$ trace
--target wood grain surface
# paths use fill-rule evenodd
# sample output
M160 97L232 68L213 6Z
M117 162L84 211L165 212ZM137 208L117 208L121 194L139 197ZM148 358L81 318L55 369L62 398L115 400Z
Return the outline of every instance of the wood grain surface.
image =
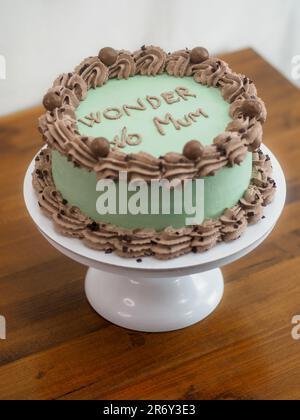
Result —
M226 287L224 300L215 313L202 323L181 331L163 334L147 334L131 332L112 325L97 315L88 305L83 291L85 268L63 256L48 244L37 231L25 210L22 195L22 184L26 168L42 144L37 128L37 119L43 109L39 107L0 119L0 313L7 318L7 341L0 341L0 399L300 399L300 341L294 341L291 336L291 318L300 312L300 92L253 50L248 49L223 56L235 70L246 74L255 80L260 94L267 104L269 116L265 129L265 143L276 154L284 169L288 183L288 198L284 213L272 235L252 254L224 268Z

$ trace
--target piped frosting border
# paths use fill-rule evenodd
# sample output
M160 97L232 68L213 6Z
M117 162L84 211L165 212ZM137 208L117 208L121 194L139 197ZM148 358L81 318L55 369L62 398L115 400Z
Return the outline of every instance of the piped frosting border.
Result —
M120 170L127 171L129 179L188 179L215 175L217 171L224 167L239 164L245 159L248 151L254 152L258 150L262 141L263 131L262 126L266 120L267 114L264 103L258 96L254 83L244 75L234 73L224 61L209 57L208 53L203 55L203 48L197 47L191 50L181 50L167 54L160 47L144 46L133 53L123 50L105 54L100 51L99 56L85 58L72 73L62 74L56 79L44 98L44 104L48 111L39 118L39 129L48 146L59 151L76 165L96 172L98 179L108 178L116 179ZM230 103L230 115L232 119L225 131L215 138L213 144L201 147L200 153L169 153L158 158L142 152L128 154L118 150L112 150L104 157L96 154L93 145L94 138L80 135L74 111L86 96L88 89L104 85L110 78L127 79L135 75L153 76L164 73L177 77L190 76L203 85L220 88L224 99Z
M263 217L263 209L272 202L276 188L275 181L271 178L272 170L271 159L260 150L253 153L253 170L251 182L248 189L241 200L232 208L225 211L222 216L214 220L206 220L203 224L176 229L169 227L159 232L152 229L125 229L106 223L97 223L82 213L79 208L70 205L56 189L52 175L51 148L46 148L39 153L35 160L35 169L33 173L33 186L39 197L38 202L40 207L46 215L52 219L57 230L64 235L80 239L89 247L107 253L116 252L120 257L137 258L149 256L164 260L181 256L190 252L199 253L207 251L222 241L227 242L238 239L243 233L249 224L253 224L259 221Z

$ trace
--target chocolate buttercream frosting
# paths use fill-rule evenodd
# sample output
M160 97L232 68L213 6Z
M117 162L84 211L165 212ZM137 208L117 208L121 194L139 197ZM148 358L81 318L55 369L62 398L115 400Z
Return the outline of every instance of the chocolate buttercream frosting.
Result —
M87 94L88 86L84 79L79 75L75 73L66 73L68 74L63 74L58 77L54 82L53 84L53 88L61 87L72 91L75 96L77 97L78 101L81 101L85 99Z
M220 80L224 77L226 73L230 71L228 64L221 60L213 58L211 58L198 65L194 70L194 77L193 75L195 81L204 85L216 87L220 85Z
M189 67L191 67L190 58L190 54L188 50L180 50L171 54L167 57L166 66L166 71L170 76L181 77L187 76L187 75L189 71Z
M191 54L190 50L186 49L185 50L181 50L173 52L172 54L168 55L166 62L166 71L170 76L181 77L189 76L193 76L197 70L202 68L199 69L199 64L191 63Z
M64 209L63 201L63 197L61 195L55 188L53 185L49 185L51 186L46 186L41 190L39 191L38 196L38 202L40 207L46 215L51 217L55 214L58 213ZM36 182L33 184L35 188L37 186Z
M128 167L127 171L130 180L136 179L137 180L142 179L146 181L151 181L152 179L156 179L160 178L160 164L159 159L155 158L151 155L144 152L140 152L135 154L129 155L127 157Z
M33 175L33 186L35 190L38 193L42 192L46 187L50 187L54 189L54 185L52 177L52 172L51 157L48 149L45 151L41 151L35 160L35 171Z
M52 216L53 220L58 231L64 235L80 239L84 238L84 231L86 230L86 226L93 222L81 212L77 207L65 205L63 209L57 212L54 212Z
M251 96L251 98L247 95L246 94L244 98L239 98L231 104L230 111L230 116L235 119L241 117L247 118L248 116L251 120L251 118L255 118L255 119L263 124L266 121L267 117L267 113L265 105L263 101L259 98L255 96ZM256 103L257 107L256 108L256 114L252 115L248 115L247 112L247 105L245 108L245 104L249 104L249 101Z
M53 94L60 98L60 106L70 106L73 108L77 108L80 102L74 91L65 87L61 86L57 86L48 90L47 94ZM59 107L55 109L60 109L60 107Z
M225 167L228 163L227 157L221 152L216 144L211 145L206 147L199 161L196 165L197 171L197 177L214 176L217 171L223 167Z
M49 111L45 114L39 119L39 128L43 136L44 141L51 147L58 150L61 154L67 155L69 143L74 143L79 136L79 134L77 130L76 119L74 111L69 107L63 108L57 108L53 111Z
M244 210L242 209L241 205L237 204L237 205L230 209L226 210L222 216L220 217L221 227L220 231L223 241L227 242L238 239L246 229L248 224L246 214Z
M221 152L222 156L224 156L228 159L229 166L233 166L235 164L240 164L245 158L248 152L248 146L246 141L241 139L240 135L238 133L230 132L225 132L214 139L214 143L217 147L217 149Z
M82 61L75 69L75 73L77 74L87 83L88 89L92 88L96 88L98 86L102 86L108 80L108 76L109 72L107 67L102 63L98 57L89 57Z
M195 226L191 234L192 240L191 247L192 245L192 251L196 253L200 253L205 252L214 247L221 239L221 232L220 234L221 222L218 220L207 220L201 225Z
M123 171L127 171L127 156L125 153L117 151L111 151L107 157L99 159L94 167L94 171L96 172L97 179L117 179L119 176L119 172Z
M104 159L100 159L94 168L98 179L108 178L113 179L117 179L119 176L119 172L126 171L127 175L129 181L135 179L141 179L147 181L160 178L160 163L159 159L155 158L151 155L144 152L140 152L136 154L128 155L117 151L113 151Z
M175 179L182 179L180 180L188 179L192 179L196 176L197 170L195 163L184 157L180 154L170 152L164 156L164 159L160 162L162 162L163 172L163 178L170 180Z
M252 183L257 187L261 194L263 199L263 205L266 206L270 204L273 201L276 190L276 184L274 180L263 171L261 170L254 171Z
M93 170L98 161L98 160L94 153L92 152L90 144L93 140L93 138L87 137L82 137L78 136L74 141L67 143L66 147L68 160L78 162L78 165L86 168L91 171Z
M232 72L227 72L222 78L220 82L221 89L224 99L229 102L232 103L239 99L257 95L257 91L255 85L250 79L243 75Z
M245 212L247 220L249 224L254 224L258 222L263 216L263 198L261 193L255 185L251 185L248 189L243 197L240 201L241 206Z
M271 176L272 172L273 169L271 160L269 156L264 154L261 150L257 150L259 151L253 152L253 165L254 169L259 171L259 170L263 171L266 175L267 176Z
M134 57L136 64L136 74L151 76L155 76L155 75L163 73L165 66L167 54L159 47L151 46L143 46L142 48L134 53Z
M262 143L263 133L263 129L261 123L254 118L250 119L249 117L245 118L241 116L239 118L235 119L230 123L228 124L227 129L230 132L237 132L240 136L242 141L248 146L248 150L253 152L258 150Z
M135 76L134 75L136 71L136 64L134 59L131 53L126 51L120 51L118 54L117 59L115 63L109 67L109 78L126 79L127 79L131 76Z

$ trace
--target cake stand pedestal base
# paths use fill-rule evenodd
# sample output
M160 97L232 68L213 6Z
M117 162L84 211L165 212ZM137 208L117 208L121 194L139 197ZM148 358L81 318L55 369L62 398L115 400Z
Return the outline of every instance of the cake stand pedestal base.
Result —
M224 282L220 268L198 274L184 276L164 278L142 278L138 279L102 271L90 267L87 274L85 282L85 288L87 299L96 312L104 318L115 324L132 330L148 332L162 332L180 329L191 325L204 319L214 311L221 301L224 291Z

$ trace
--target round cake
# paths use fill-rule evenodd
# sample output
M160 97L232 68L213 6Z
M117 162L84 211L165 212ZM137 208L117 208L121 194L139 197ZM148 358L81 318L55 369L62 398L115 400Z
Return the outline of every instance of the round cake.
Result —
M264 103L258 96L254 83L244 75L234 73L224 61L211 57L205 48L199 47L168 53L156 46L144 46L136 52L118 51L108 47L101 49L98 56L86 58L70 73L60 75L45 95L43 102L47 112L39 118L39 128L47 145L36 158L36 166L33 176L33 184L39 196L39 204L42 210L53 219L56 228L63 234L81 239L88 246L107 253L115 252L124 257L138 258L152 256L162 259L174 258L189 252L197 253L207 251L220 242L238 239L249 224L258 222L263 216L263 208L272 201L276 186L271 176L272 166L269 157L264 155L260 149L267 113Z

